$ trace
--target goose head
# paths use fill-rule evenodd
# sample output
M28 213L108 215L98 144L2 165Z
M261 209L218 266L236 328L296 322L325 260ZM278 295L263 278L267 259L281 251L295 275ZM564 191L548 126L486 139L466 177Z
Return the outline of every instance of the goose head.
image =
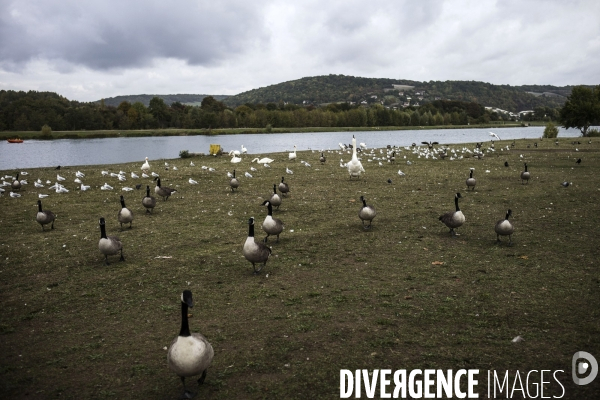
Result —
M181 295L181 299L182 303L186 304L189 308L193 308L193 301L192 292L189 290L184 290Z

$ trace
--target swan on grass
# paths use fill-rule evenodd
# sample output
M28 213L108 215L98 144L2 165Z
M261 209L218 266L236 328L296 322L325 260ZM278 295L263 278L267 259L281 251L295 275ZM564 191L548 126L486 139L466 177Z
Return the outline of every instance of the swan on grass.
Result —
M356 149L356 139L353 134L352 143L352 157L350 161L346 164L350 177L350 178L355 177L359 178L361 173L365 172L361 162L358 159Z

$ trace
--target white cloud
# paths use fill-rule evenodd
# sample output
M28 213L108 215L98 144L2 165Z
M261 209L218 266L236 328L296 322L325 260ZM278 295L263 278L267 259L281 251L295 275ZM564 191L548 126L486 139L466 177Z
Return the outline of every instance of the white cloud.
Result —
M161 94L178 93L231 94L307 76L333 74L419 80L474 80L500 84L600 84L600 59L596 56L600 49L600 2L593 0L571 1L395 1L307 1L283 2L268 0L254 2L232 1L181 1L177 2L141 1L73 1L16 0L0 2L0 89L54 91L70 99L86 101L126 94Z

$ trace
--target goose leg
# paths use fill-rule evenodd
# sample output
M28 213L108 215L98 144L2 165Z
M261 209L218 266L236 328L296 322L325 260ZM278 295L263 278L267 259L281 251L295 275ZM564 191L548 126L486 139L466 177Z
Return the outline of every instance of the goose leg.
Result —
M105 254L105 265L108 266L109 264L108 259L108 255Z
M51 229L54 229L54 221L52 221Z
M203 384L207 374L207 370L204 370L201 377L198 380L198 385L202 385Z
M260 267L258 268L260 269L256 269L255 263L251 263L253 264L254 272L255 276L256 274L260 274L258 273L262 270L262 266Z
M194 393L186 389L185 381L185 377L182 376L181 379L182 383L184 387L184 392L181 396L180 399L191 399L195 397L196 395L196 393Z
M123 250L121 248L120 253L121 253L120 260L121 261L125 261L123 254Z

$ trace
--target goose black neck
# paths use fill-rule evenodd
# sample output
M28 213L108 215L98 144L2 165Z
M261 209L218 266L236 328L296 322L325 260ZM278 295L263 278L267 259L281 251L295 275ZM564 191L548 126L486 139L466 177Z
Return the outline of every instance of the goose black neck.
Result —
M122 196L120 202L121 202L122 208L126 208L124 199Z
M235 178L235 177L236 172L234 168L233 173L233 178Z
M270 202L268 202L267 205L268 211L268 215L271 216L272 216L272 206Z
M276 184L274 184L273 187L274 194L276 194L277 193Z
M254 237L254 224L252 223L253 224L249 224L249 231L248 236L250 237Z
M470 178L474 177L473 176L473 172L471 169L470 174Z
M284 182L284 178L282 175L281 182L283 183Z
M149 186L147 186L146 193L146 197L150 197L150 190Z
M160 187L161 187L161 182L159 177L157 180L157 186Z
M188 305L182 301L182 305L181 309L182 313L182 318L181 329L179 335L180 336L187 337L191 336L188 319Z
M42 209L42 205L41 200L38 200L38 211L40 212L44 211Z
M363 206L363 207L367 207L366 202L366 200L364 199L362 200Z
M101 238L107 239L106 231L105 226L105 224L100 224L101 234Z
M506 215L505 219L508 220L510 216L510 212L507 212Z
M459 210L460 212L459 205L459 199L457 195L455 198L455 205L457 213Z
M525 172L527 172L528 168L527 169L527 164L525 164L524 169L525 167Z

